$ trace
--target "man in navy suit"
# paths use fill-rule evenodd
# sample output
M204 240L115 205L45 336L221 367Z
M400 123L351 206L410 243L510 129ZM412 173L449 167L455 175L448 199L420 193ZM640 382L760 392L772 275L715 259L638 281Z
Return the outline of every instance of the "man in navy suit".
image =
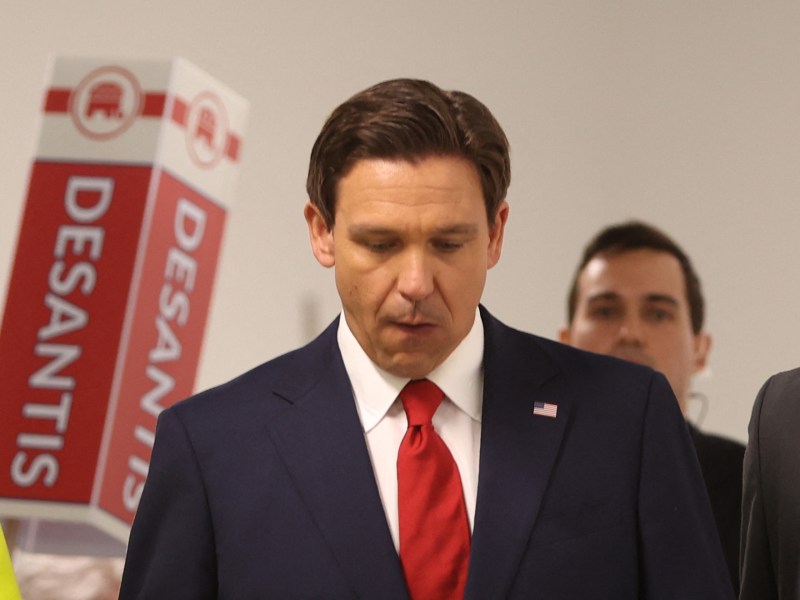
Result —
M411 380L428 379L446 396L432 418L433 434L445 443L459 474L469 545L464 598L624 599L645 598L733 598L702 479L684 422L666 379L648 368L585 353L506 327L479 304L488 270L499 261L509 209L505 198L511 172L506 136L487 108L469 94L444 91L423 80L394 80L375 85L346 101L330 115L312 150L305 212L313 254L324 267L333 267L343 313L312 343L264 364L230 382L173 406L160 415L148 478L131 534L120 598L326 598L405 599L427 573L405 571L397 460L408 423L399 395ZM430 571L450 570L434 555ZM445 590L435 598L460 598L461 592ZM446 530L435 543L450 544Z

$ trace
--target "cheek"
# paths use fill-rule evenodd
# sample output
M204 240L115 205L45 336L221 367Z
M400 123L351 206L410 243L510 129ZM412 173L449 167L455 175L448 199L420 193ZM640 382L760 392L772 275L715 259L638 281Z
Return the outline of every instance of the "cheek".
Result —
M659 366L662 370L670 372L672 378L676 379L680 377L683 379L690 377L693 373L695 369L695 364L693 346L682 339L677 339L674 337L651 340L649 346L651 354L655 356Z
M337 273L337 287L344 303L349 304L351 308L362 313L374 312L379 309L392 289L392 282L390 277L385 273L379 270L366 270L352 271L341 274Z
M663 349L661 353L664 355L665 359L670 357L673 363L687 364L692 362L694 357L694 346L691 339L676 335L670 332L665 332L661 337L653 336L654 344L658 342L658 347Z
M475 304L480 300L486 283L487 271L479 265L460 269L450 267L441 269L435 277L440 294L453 305L468 305Z
M606 325L599 324L595 322L586 320L578 320L574 325L571 334L572 345L592 351L607 351L615 343L616 338L613 332L613 328Z
M609 351L610 342L609 342L602 336L596 334L596 332L590 331L585 331L572 337L573 338L573 344L579 348L594 352L605 353Z

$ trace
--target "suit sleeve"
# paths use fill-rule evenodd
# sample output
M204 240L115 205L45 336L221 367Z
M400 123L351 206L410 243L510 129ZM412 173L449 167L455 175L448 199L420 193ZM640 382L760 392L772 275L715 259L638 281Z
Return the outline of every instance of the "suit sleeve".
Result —
M120 592L120 600L159 598L202 600L217 598L216 564L212 525L199 465L187 431L176 412L169 409L160 414L148 475L131 531Z
M662 375L657 374L651 382L643 429L639 491L640 597L649 599L702 598L707 600L735 598L696 454L687 427L671 389Z
M748 429L748 443L745 454L744 468L740 572L741 580L740 600L771 600L779 597L772 564L767 523L765 517L764 496L762 486L761 447L760 443L761 425L761 414L772 378L760 390L755 401Z

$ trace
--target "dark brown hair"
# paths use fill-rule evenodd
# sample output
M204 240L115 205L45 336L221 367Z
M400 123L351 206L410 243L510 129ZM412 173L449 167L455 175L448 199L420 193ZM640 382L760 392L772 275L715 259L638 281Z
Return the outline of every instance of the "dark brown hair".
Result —
M334 110L323 127L312 149L307 182L307 192L310 200L321 212L329 229L334 225L337 188L339 182L358 160L374 158L406 160L412 162L431 156L462 156L475 165L481 179L488 220L492 224L500 204L505 198L510 181L510 162L508 141L501 127L487 108L475 98L463 92L442 90L430 82L412 79L396 79L377 84L355 95Z
M569 292L567 309L568 323L572 323L577 308L578 296L578 279L585 266L595 257L599 255L612 256L635 250L646 249L668 253L678 260L684 277L687 297L690 313L692 329L695 335L701 331L704 320L704 300L699 279L689 258L679 245L662 231L646 223L635 221L631 221L607 227L599 232L584 249L581 261L576 269Z

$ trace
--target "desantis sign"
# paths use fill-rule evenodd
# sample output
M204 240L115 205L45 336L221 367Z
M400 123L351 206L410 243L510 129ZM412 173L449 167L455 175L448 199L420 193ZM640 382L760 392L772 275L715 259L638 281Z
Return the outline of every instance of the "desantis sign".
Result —
M192 393L227 211L239 171L241 142L248 106L239 96L185 61L113 61L59 58L52 65L51 81L45 95L40 138L32 170L0 334L0 380L3 384L0 430L0 516L86 522L119 539L125 541L147 473L157 416L164 408Z

